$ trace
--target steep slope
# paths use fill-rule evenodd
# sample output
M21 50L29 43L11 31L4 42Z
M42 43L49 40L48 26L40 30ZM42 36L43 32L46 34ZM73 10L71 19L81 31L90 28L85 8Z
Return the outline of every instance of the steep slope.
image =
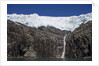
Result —
M92 21L90 21L84 24L83 22L80 26L81 27L76 28L73 32L69 33L66 39L66 48L65 57L72 58L89 58L90 57L91 59L92 55Z
M63 49L63 36L64 38L65 34L67 34L70 32L65 30L63 31L50 26L46 27L42 26L37 28L33 27L30 27L22 24L18 22L14 22L9 20L7 20L7 56L10 57L35 57L33 58L39 57L37 58L42 57L54 57L56 58L61 57Z

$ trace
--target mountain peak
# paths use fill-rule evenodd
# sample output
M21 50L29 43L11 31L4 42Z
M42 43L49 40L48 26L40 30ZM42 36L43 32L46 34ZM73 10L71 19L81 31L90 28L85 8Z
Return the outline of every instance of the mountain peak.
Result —
M40 16L36 13L32 13L34 14L30 14L33 16Z

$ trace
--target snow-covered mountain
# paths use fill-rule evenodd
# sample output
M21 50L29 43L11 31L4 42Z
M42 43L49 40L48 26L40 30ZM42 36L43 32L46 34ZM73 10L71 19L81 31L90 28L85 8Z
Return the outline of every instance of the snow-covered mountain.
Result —
M15 22L19 22L28 26L34 27L39 28L37 27L43 26L47 27L48 26L52 26L59 29L64 30L68 30L72 31L76 28L80 26L79 25L82 23L86 23L87 21L92 20L92 13L83 14L78 16L63 17L58 17L44 16L39 16L39 15L35 13L33 14L28 15L20 14L9 14L7 15L7 19Z

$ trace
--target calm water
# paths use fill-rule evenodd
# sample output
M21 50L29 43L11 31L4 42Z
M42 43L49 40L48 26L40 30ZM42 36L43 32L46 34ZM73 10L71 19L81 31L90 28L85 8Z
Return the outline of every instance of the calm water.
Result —
M92 58L84 59L80 58L76 59L70 58L62 58L64 59L60 58L8 58L7 61L92 61Z

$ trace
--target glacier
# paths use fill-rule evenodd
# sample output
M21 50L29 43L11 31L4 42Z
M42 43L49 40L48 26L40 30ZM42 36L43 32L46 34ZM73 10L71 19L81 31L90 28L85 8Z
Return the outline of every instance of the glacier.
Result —
M72 31L76 28L80 26L80 24L85 23L91 20L92 20L92 13L82 14L78 16L73 16L67 17L63 16L65 17L60 17L46 16L40 16L36 13L27 15L21 14L7 14L7 20L10 20L16 22L16 23L19 22L25 25L38 28L38 27L43 26L47 27L48 26L52 26L59 29L64 30Z

